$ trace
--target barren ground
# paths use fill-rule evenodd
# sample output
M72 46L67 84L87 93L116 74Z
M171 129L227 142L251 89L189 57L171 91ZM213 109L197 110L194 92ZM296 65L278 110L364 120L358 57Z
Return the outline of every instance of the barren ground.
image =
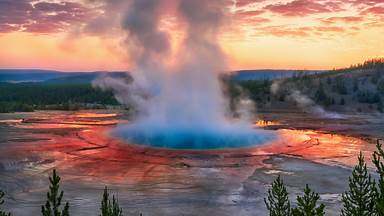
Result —
M127 123L127 117L122 111L85 111L69 112L45 111L30 113L0 114L0 186L7 194L5 208L18 216L38 215L48 187L48 177L54 167L62 177L62 185L65 192L64 199L69 200L71 215L98 215L101 192L106 185L117 195L126 215L138 215L142 212L144 216L179 215L266 215L263 199L266 195L266 189L278 174L282 175L293 200L307 183L321 195L321 201L327 204L327 215L338 215L341 193L345 191L351 167L355 164L357 153L361 150L369 161L377 139L383 136L384 121L383 116L365 115L346 115L344 119L320 119L304 113L266 112L259 113L259 118L268 121L259 121L258 125L268 129L276 130L280 138L266 145L243 149L204 151L180 151L160 149L152 149L136 145L128 144L109 136L107 132L119 123Z

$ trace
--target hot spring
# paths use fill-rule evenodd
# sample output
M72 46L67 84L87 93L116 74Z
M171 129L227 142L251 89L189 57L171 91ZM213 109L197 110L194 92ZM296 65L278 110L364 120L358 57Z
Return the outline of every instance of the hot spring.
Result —
M143 145L150 147L175 149L198 150L223 149L232 148L245 148L268 143L274 139L275 135L273 132L263 131L259 129L247 128L234 125L228 125L217 128L208 127L204 128L198 128L187 126L178 126L178 127L163 125L134 124L119 127L113 131L114 135L121 138L129 143Z
M266 143L275 137L273 133L254 128L249 114L253 114L253 103L242 103L236 104L241 118L235 119L228 117L229 106L221 80L224 71L228 71L227 58L218 42L219 33L226 23L227 7L223 7L223 1L219 0L190 1L182 0L176 0L165 8L161 1L145 0L133 0L130 5L126 14L123 18L122 26L127 34L127 47L134 65L133 71L130 75L133 81L105 76L93 81L94 86L107 90L112 90L117 100L135 110L134 120L130 124L118 126L111 134L125 140L129 143L155 147L178 149L215 149L249 147ZM182 27L179 36L175 37L171 30L164 28L164 19Z

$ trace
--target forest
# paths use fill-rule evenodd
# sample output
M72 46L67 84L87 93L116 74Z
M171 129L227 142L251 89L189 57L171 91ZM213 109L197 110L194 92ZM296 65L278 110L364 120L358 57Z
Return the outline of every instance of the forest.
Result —
M274 79L236 80L229 77L222 77L225 92L229 99L231 110L235 110L235 107L241 98L248 97L255 103L258 109L274 109L280 107L290 108L300 106L292 95L297 92L310 100L326 109L341 112L384 112L384 59L380 58L367 61L361 64L353 65L347 68L335 69L327 72L317 73L309 73L301 72L289 78ZM67 110L90 109L104 109L110 106L119 106L118 101L114 98L112 90L104 91L92 87L90 82L72 84L70 79L65 82L59 83L50 83L40 82L32 83L28 82L24 83L12 83L0 82L0 113L13 112L28 112L36 110ZM278 84L278 90L272 91L272 86Z
M273 109L281 107L288 109L291 107L300 107L303 98L311 103L311 105L318 105L323 107L328 110L340 112L362 112L373 113L375 112L384 113L384 59L373 59L357 65L351 65L350 67L317 74L313 74L297 73L297 75L290 78L277 79L273 80L260 80L230 81L228 91L231 98L231 104L235 104L240 99L245 96L248 97L254 101L258 109Z
M118 103L113 96L113 93L109 91L105 92L94 88L89 84L57 84L35 83L0 83L0 113L13 112L28 112L36 110L43 110L47 109L60 110L70 110L85 109L89 108L94 109L101 108L105 108L109 105L118 105Z

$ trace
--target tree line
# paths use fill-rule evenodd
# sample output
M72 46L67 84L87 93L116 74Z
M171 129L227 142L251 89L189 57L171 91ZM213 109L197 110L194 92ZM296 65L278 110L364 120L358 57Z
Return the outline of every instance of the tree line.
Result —
M38 109L74 110L88 107L85 107L90 104L99 105L118 105L118 104L111 91L103 91L92 87L91 84L56 84L34 83L19 83L15 84L11 83L0 83L0 112L26 112ZM93 107L97 109L97 106Z

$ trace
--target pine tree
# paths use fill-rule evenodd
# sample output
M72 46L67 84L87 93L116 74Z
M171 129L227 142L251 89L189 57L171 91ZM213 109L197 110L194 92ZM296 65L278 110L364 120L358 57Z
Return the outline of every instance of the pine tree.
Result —
M326 79L328 85L331 85L332 83L332 78L331 77L327 77L327 81Z
M67 202L62 210L60 210L61 203L63 196L63 191L59 192L60 184L60 177L56 174L56 170L53 170L53 175L49 178L50 184L49 188L49 192L47 192L47 199L46 204L41 207L41 211L43 216L69 216L69 203Z
M343 98L341 98L340 103L340 105L345 105L345 99Z
M297 199L297 207L292 210L292 215L295 216L324 216L325 212L324 214L325 205L323 204L318 205L317 202L320 198L319 194L316 193L311 190L307 184L304 190L304 194L302 197L298 196Z
M371 177L371 176L368 172L366 162L365 164L364 158L361 152L358 158L358 165L355 166L352 172L352 176L349 179L349 191L345 192L342 197L343 207L342 212L342 216L371 216L375 215L374 212L377 192L375 182Z
M315 98L316 102L321 103L328 99L328 97L324 89L323 84L324 83L320 82L319 86L315 94Z
M0 207L4 204L4 200L3 199L4 195L5 195L3 191L0 191ZM0 209L0 216L11 216L11 214L9 213L7 213L1 210L1 207Z
M359 84L358 79L355 79L353 85L353 92L357 92L359 89Z
M373 154L373 160L372 160L376 168L376 172L379 174L378 191L376 199L376 207L375 205L376 212L378 216L384 216L384 166L383 162L384 158L384 151L380 142L380 140L377 140L377 144L376 145L377 149Z
M289 203L288 193L286 188L280 176L278 176L276 180L272 183L272 187L268 191L268 198L263 200L264 201L269 212L269 216L290 216L291 214L290 201Z
M377 106L377 110L382 113L384 113L384 104L381 98L380 98Z
M107 187L105 187L101 203L101 215L99 216L122 216L122 209L120 208L118 203L114 195L112 199L112 204L109 198L109 195Z

